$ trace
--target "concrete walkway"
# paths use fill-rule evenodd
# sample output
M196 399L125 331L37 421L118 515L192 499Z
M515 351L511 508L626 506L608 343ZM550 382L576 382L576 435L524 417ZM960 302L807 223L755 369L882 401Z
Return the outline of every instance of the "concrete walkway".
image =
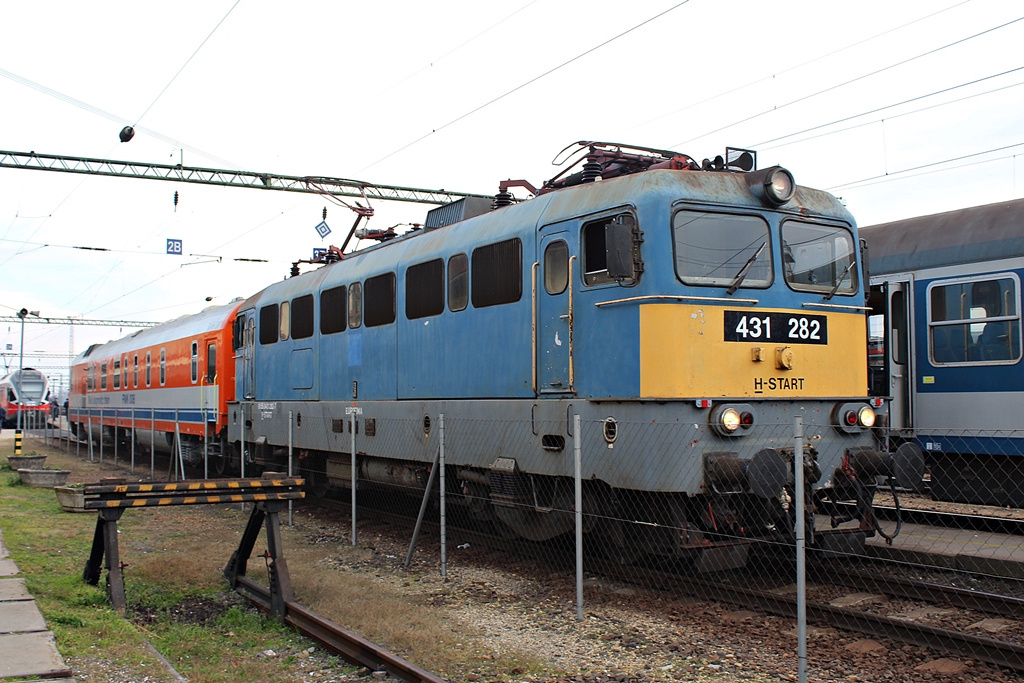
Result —
M66 665L57 649L53 633L47 629L45 621L35 601L26 588L25 579L20 577L16 563L11 559L0 529L0 680L9 678L28 679L38 678L72 680L73 671ZM13 429L5 429L0 436L0 458L13 453Z

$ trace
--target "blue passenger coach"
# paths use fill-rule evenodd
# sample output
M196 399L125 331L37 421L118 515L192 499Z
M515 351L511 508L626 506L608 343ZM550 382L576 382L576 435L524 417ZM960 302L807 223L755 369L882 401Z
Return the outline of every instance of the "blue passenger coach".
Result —
M868 246L873 300L877 308L878 361L872 369L873 394L892 396L888 434L893 445L916 443L925 451L930 469L932 494L936 499L1019 507L1024 506L1024 434L1018 421L1024 411L1024 366L1021 362L1021 281L1024 276L1024 200L1015 200L871 226L860 231Z
M801 414L806 424L809 484L834 499L859 499L859 541L873 530L867 487L884 471L897 470L875 447L871 430L880 402L868 398L866 307L855 222L834 196L796 185L785 168L746 169L657 150L581 143L583 170L568 169L522 202L511 201L508 180L492 203L461 202L432 211L423 228L348 255L341 261L269 286L240 306L235 332L238 390L228 437L256 465L280 465L290 438L316 493L347 484L351 475L346 408L360 407L357 475L361 485L401 486L421 494L437 448L436 419L446 416L447 480L456 482L454 501L535 541L573 530L572 417L578 413L585 425L584 496L588 529L610 545L637 544L641 552L675 556L697 553L717 543L740 543L752 538L791 538L792 417ZM633 537L612 520L650 521ZM823 545L840 534L819 534Z

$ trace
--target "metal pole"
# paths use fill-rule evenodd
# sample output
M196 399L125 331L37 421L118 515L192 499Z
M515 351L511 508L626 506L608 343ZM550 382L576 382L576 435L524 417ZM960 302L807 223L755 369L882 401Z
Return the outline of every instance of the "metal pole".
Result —
M440 460L440 452L438 451L435 456L421 500L421 503L404 564L406 569L410 566L421 528L429 502L429 498L436 478Z
M151 481L155 481L155 407L151 407L151 444L150 449L151 471Z
M93 438L92 429L92 412L91 407L88 412L88 428L87 435L89 451L89 461L94 462Z
M208 451L209 431L208 414L205 393L203 393L202 416L204 431L203 435L204 439L204 479L209 479L208 470ZM202 381L205 382L205 375Z
M351 511L352 523L351 542L352 546L357 546L357 521L356 508L357 504L356 487L357 476L356 471L357 462L356 461L356 411L352 410L350 414L350 471L351 493Z
M135 467L135 408L131 407L131 422L130 441L131 451L130 449L131 465L130 470L134 475Z
M177 444L177 463L180 468L181 479L185 479L183 454L181 440L179 416L179 412L177 408L175 410L175 440Z
M440 478L439 482L440 492L440 513L441 569L441 575L444 582L447 582L446 535L446 490L445 467L445 432L444 413L439 413L439 472Z
M583 550L582 487L581 483L582 471L582 443L580 427L580 414L574 414L573 421L574 463L575 518L576 556L576 586L577 608L577 621L583 621L584 617L583 598Z
M805 537L806 533L804 495L803 419L799 416L794 418L794 466L795 488L795 508L797 583L798 683L807 683L806 579Z
M99 413L99 437L98 441L99 449L99 461L102 465L104 461L104 445L103 440L105 411L101 406Z
M118 433L119 429L119 416L120 410L116 408L114 409L113 430L114 452L114 466L117 467L118 463L119 447L118 449L119 441Z
M290 479L293 475L293 413L290 409L288 412L288 467L287 474ZM288 500L288 525L293 526L293 500Z
M17 385L18 397L18 404L15 439L16 448L14 453L20 456L20 445L23 422L22 415L25 401L22 391L22 378L24 366L23 359L24 337L24 320L27 313L27 309L21 309L17 315L21 319L20 334L19 357L19 368Z

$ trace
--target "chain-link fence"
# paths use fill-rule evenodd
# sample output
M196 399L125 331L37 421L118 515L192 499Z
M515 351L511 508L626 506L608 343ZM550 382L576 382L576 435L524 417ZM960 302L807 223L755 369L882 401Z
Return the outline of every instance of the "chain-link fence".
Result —
M215 470L249 477L271 469L305 477L309 497L350 516L347 543L358 544L361 524L384 517L402 520L408 536L407 566L417 552L436 558L438 572L447 576L453 548L483 545L572 578L551 590L574 586L565 619L583 619L588 603L587 576L598 574L652 591L682 594L797 620L796 655L806 661L804 620L868 637L883 638L1024 671L1024 512L1018 504L1021 465L1011 446L1024 431L970 434L931 429L891 440L889 453L872 453L860 434L844 434L826 421L788 417L741 427L738 436L723 439L702 422L581 418L571 412L546 421L530 414L504 419L471 416L454 419L440 413L412 420L396 407L352 406L339 415L324 407L251 404L240 406L249 428L239 450L194 444L187 459L180 448L160 448L174 457L154 456L152 446L170 438L129 410L116 413L133 425L127 440L86 421L88 438L67 441L83 457L149 469L154 478ZM924 474L910 480L893 460L895 452L924 456Z

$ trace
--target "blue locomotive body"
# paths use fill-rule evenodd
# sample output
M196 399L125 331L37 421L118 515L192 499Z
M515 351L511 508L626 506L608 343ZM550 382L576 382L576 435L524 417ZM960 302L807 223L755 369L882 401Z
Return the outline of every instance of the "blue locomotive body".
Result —
M830 194L796 186L787 170L776 167L761 171L703 170L685 156L623 155L618 148L591 147L588 159L602 170L601 180L552 182L529 201L488 210L448 225L434 224L345 257L341 261L269 286L241 305L235 327L237 402L230 407L228 439L251 464L278 467L290 445L317 492L348 484L353 476L348 415L359 410L356 477L359 482L422 492L437 449L436 418L445 415L447 465L463 504L531 539L550 538L571 529L572 438L583 440L584 510L598 518L648 522L643 551L671 555L715 544L708 540L786 537L791 531L792 417L803 416L807 432L809 488L861 502L859 537L871 532L870 497L864 506L863 489L894 466L875 450L871 428L879 402L868 399L866 310L854 220ZM571 431L574 414L588 427L578 436Z

